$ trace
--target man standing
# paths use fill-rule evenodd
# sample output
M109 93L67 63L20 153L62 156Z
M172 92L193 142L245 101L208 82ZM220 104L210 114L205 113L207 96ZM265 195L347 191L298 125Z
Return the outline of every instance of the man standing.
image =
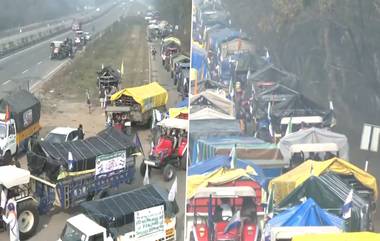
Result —
M84 139L84 135L83 128L82 124L79 124L78 131L78 138L79 140L83 140Z
M7 213L5 216L5 211L3 211L2 220L8 225L8 229L9 233L10 241L20 241L19 236L19 232L17 216L16 207L14 202L10 202L7 206Z

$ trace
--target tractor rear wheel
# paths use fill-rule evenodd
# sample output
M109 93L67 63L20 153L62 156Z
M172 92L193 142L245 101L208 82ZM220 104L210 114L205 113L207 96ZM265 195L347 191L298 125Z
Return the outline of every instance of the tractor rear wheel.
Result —
M25 240L33 236L35 233L39 223L39 215L36 203L32 200L31 199L17 203L17 207L18 221L19 226L20 240Z

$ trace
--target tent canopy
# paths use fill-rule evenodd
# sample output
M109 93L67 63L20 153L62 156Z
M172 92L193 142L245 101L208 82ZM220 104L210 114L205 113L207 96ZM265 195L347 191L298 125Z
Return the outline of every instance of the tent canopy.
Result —
M168 98L168 93L166 89L162 87L158 82L154 82L149 84L141 86L129 88L122 89L111 96L111 101L116 101L122 96L129 96L133 98L137 103L141 105L142 109L142 112L157 107L166 105Z
M207 187L209 184L216 185L220 185L237 180L244 178L253 180L260 184L254 177L260 178L253 167L247 165L245 169L236 169L220 168L215 170L215 171L203 174L197 175L188 176L187 179L187 196L186 194L187 199L191 199L197 192L201 188Z
M278 204L278 208L288 208L297 205L302 198L312 198L322 208L337 215L340 215L341 209L352 187L342 181L339 177L332 173L326 173L319 177L312 176L290 193L282 202ZM363 199L355 191L353 194L353 202L351 222L350 231L356 231L367 230L369 221L367 217L369 213L368 207L369 203Z
M181 42L178 38L174 37L168 37L164 39L163 40L163 45L167 45L173 43L174 43L179 46L181 45Z
M292 241L362 241L366 240L371 241L380 241L380 234L368 232L359 232L355 233L349 232L350 233L329 234L310 234L293 237Z
M353 175L357 181L358 181L364 186L370 189L374 192L375 198L377 200L377 183L375 177L352 164L342 159L334 158L329 160L323 161L316 161L308 160L292 170L272 180L269 185L269 189L274 189L274 198L276 203L280 203L283 199L297 187L303 183L312 175L319 176L324 173L328 171L339 174L344 175Z
M217 31L213 32L209 34L209 48L213 50L216 50L222 42L224 42L235 38L239 38L242 34L238 31L233 30L229 28L224 28Z
M165 128L173 128L180 129L188 131L188 120L184 119L172 118L166 118L168 119L163 119L161 122L157 123L157 125Z
M236 118L232 116L231 116L208 107L204 107L206 108L201 109L198 111L191 113L190 118L192 120L196 120L213 119L224 119L233 120Z
M207 160L203 162L197 163L196 163L190 166L188 172L188 176L197 175L202 175L213 172L220 168L229 168L231 164L231 157L227 156L216 156ZM252 162L245 160L237 160L236 165L236 167L241 169L245 169L249 166L250 166L256 171L254 172L258 175L255 175L255 179L261 182L261 181L265 179L265 176L262 169L257 165L252 163Z
M349 154L349 146L347 138L345 135L333 132L325 129L317 128L313 127L295 132L287 135L281 139L278 145L281 152L285 160L289 163L292 155L291 150L291 146L295 144L322 143L336 143L339 149L339 156L343 159L348 160Z
M186 107L183 107L179 108L169 108L169 114L170 118L175 118L181 115L182 114L188 114L188 108Z
M342 219L321 209L317 203L311 198L308 198L305 202L299 205L293 207L275 216L270 220L269 220L267 225L271 228L273 227L296 226L335 226L341 229L344 229L344 223Z
M234 114L234 103L223 96L218 94L211 91L205 91L201 93L190 97L190 105L193 109L193 106L205 107L209 107L214 109L222 113L233 116Z

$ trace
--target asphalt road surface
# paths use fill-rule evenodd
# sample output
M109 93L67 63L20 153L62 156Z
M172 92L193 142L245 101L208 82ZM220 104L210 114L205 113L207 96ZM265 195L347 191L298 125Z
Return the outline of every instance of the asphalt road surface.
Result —
M56 36L6 57L0 59L0 89L6 91L11 90L20 86L27 86L28 81L31 87L40 80L44 80L50 76L60 68L65 63L70 60L50 60L50 50L49 43L54 40L63 40L67 37L73 37L73 33L69 31L67 32ZM103 31L113 23L119 19L122 15L126 13L128 6L122 6L120 5L113 8L106 14L83 26L83 30L91 33L94 35Z

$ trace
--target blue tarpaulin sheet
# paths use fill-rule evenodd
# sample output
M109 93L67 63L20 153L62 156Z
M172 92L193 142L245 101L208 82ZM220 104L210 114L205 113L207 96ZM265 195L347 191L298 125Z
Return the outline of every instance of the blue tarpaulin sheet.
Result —
M182 102L177 103L176 108L188 107L189 103L189 98L186 98L181 101Z
M200 175L212 172L218 169L223 167L228 168L231 166L231 157L227 156L216 156L212 158L203 162L197 163L194 164L190 166L188 170L188 174L189 176L194 175ZM251 176L259 183L260 183L264 182L266 177L265 176L263 170L257 165L249 161L245 160L237 160L236 165L236 167L242 169L246 169L247 166L251 166L256 172L259 175L255 176Z
M241 33L238 31L233 30L228 28L225 28L218 31L211 33L209 39L209 48L214 51L218 48L220 44L226 41L231 40L235 38L237 38L241 36Z
M321 208L319 206L311 197L303 203L299 205L293 207L277 215L268 222L269 228L276 227L299 226L335 226L343 230L344 224L343 220L339 217L329 213Z

